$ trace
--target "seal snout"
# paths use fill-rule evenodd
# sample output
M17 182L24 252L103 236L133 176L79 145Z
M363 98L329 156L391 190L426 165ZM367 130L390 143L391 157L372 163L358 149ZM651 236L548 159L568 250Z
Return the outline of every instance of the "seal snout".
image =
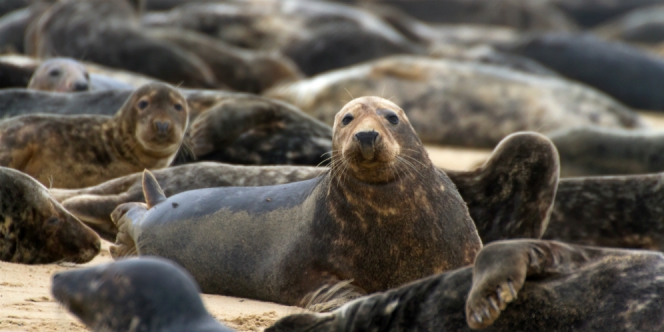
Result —
M87 91L89 87L88 83L84 81L78 81L74 83L72 87L74 91Z
M359 144L361 153L365 160L370 160L374 159L375 151L375 145L379 138L379 133L374 130L364 131L359 132L354 135L355 139Z
M158 134L164 135L169 133L170 121L163 121L155 120L154 122L155 128Z

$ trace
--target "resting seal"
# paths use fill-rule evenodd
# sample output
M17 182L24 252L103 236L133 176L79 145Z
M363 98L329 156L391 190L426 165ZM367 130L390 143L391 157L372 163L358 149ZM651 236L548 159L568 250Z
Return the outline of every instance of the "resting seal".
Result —
M322 314L298 314L284 317L265 332L290 331L469 331L484 328L488 331L504 332L513 331L657 331L664 329L664 316L659 298L664 294L664 258L661 253L646 251L632 251L570 245L552 241L530 240L511 240L489 244L480 251L474 265L417 281L397 289L357 299L330 313Z
M467 205L472 218L484 243L501 239L518 238L540 238L547 225L557 186L559 164L556 149L547 138L537 133L524 132L510 135L499 144L485 164L471 171L446 171ZM200 162L153 171L156 178L167 197L189 190L230 186L266 186L310 179L328 171L328 167L260 166L239 166L220 163ZM50 189L51 195L61 202L65 208L110 241L114 241L118 230L109 217L118 205L131 202L144 202L140 172L108 181L93 187L78 189Z
M54 298L74 314L90 329L96 331L181 331L204 332L230 332L231 330L217 322L207 311L199 295L199 288L185 270L163 259L155 258L136 258L87 268L53 274L51 290Z
M11 262L29 264L43 264L66 261L68 262L83 263L90 261L99 253L101 244L98 236L65 209L49 195L46 188L35 180L27 175L12 169L0 167L0 260Z
M54 58L43 62L35 71L31 78L27 88L29 89L62 92L71 92L88 91L90 88L90 78L89 74L84 66L74 60L62 58Z
M356 295L384 290L430 274L445 271L471 263L482 244L464 202L447 176L433 166L423 146L402 110L395 104L377 97L363 97L350 102L337 115L334 128L331 170L320 177L305 181L269 187L234 187L194 190L166 198L154 177L147 171L144 176L144 188L147 204L133 203L120 205L111 216L120 229L113 252L116 257L136 251L140 255L157 255L174 260L190 272L206 292L300 305L307 294L322 287L350 279L355 280L345 288Z
M172 162L180 146L188 120L188 109L185 98L174 88L162 83L150 83L136 90L128 99L114 117L96 116L75 116L29 115L8 119L0 124L0 165L10 167L29 174L44 184L60 188L77 188L91 186L124 175L133 173L147 168L154 169L166 167Z
M619 175L652 173L664 171L664 158L661 153L664 149L664 133L654 130L650 131L644 130L635 131L615 129L588 127L579 127L553 132L548 135L556 146L560 154L561 166L561 176L566 177L602 175Z
M497 66L415 56L392 56L350 67L324 73L308 79L276 87L265 92L265 96L287 101L305 112L326 123L331 124L336 113L350 96L364 95L378 91L400 105L409 105L406 111L411 122L423 142L459 146L492 148L507 135L520 131L535 131L544 133L559 129L582 125L624 128L645 127L642 119L634 112L607 96L587 87L559 78L533 75Z

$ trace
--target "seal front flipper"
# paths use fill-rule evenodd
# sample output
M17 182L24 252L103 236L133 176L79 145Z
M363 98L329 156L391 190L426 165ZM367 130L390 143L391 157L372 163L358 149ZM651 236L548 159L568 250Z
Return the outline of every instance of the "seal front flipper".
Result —
M472 286L466 302L466 319L469 326L474 329L481 329L492 325L509 303L517 299L518 293L523 286L527 277L569 273L592 258L594 251L571 246L561 242L536 240L512 240L493 243L484 247L477 256L474 264Z
M479 234L485 244L493 241L518 238L541 238L547 227L554 201L559 179L559 160L557 150L551 141L543 135L532 132L520 132L508 136L499 143L486 163L474 170L466 172L446 171L466 203Z
M145 203L132 202L119 205L111 214L111 218L118 230L114 245L109 248L109 251L114 259L118 259L122 257L138 255L138 247L135 241L138 235L136 231L136 223L142 218L149 208Z
M166 197L162 189L157 181L155 177L149 170L145 169L143 173L142 183L145 200L149 209L156 205L166 200Z

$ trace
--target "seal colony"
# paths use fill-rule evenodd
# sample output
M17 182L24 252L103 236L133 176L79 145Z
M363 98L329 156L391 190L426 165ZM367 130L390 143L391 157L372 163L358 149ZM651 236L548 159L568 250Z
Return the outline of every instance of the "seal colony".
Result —
M465 204L450 179L433 165L403 111L393 103L377 97L363 97L349 102L335 118L331 170L319 178L277 186L215 188L190 191L167 198L150 172L144 174L143 185L147 204L133 203L120 205L111 215L120 230L112 254L116 257L134 253L159 256L174 260L190 272L200 285L203 292L245 297L301 306L306 295L324 286L331 286L349 279L355 280L342 288L355 296L388 289L419 278L470 264L482 244Z
M100 251L100 240L94 231L87 227L71 214L56 201L48 195L47 189L29 176L18 171L0 166L0 260L17 263L30 264L44 264L58 262L67 262L84 263L93 259Z
M177 90L166 84L160 83L152 83L135 90L114 117L96 116L74 116L28 115L9 119L0 123L0 165L16 169L34 177L43 184L60 188L79 188L94 185L124 175L130 174L147 168L156 169L167 167L175 157L181 144L188 121L188 107L185 99Z

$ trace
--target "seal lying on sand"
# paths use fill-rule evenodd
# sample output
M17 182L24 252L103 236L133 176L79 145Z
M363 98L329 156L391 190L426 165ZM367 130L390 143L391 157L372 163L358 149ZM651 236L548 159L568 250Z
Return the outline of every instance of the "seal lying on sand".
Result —
M498 146L485 164L472 171L446 171L468 206L469 212L475 223L482 241L486 243L500 239L517 238L539 238L548 223L550 211L557 185L559 163L555 147L547 138L535 133L517 133L506 137ZM154 175L166 195L170 196L189 190L230 186L266 186L305 180L316 177L327 171L328 167L258 166L237 166L219 163L201 162L154 171ZM140 172L92 187L81 189L52 189L48 191L71 212L110 241L114 241L118 231L109 216L119 204L144 201Z
M265 332L330 331L469 331L485 328L489 331L503 332L512 331L660 331L664 328L661 297L664 293L664 258L661 253L646 251L633 251L571 245L552 241L530 240L513 240L498 242L488 245L480 251L474 265L417 281L397 289L357 299L330 313L320 314L309 313L290 315L277 322Z
M73 92L88 91L90 88L90 77L85 67L79 63L73 60L62 58L54 58L43 62L35 71L31 78L27 88L29 89L62 92Z
M393 56L347 68L329 72L309 79L271 89L266 92L266 96L285 100L326 123L332 123L334 115L349 96L379 92L400 105L407 105L407 114L422 141L429 143L492 148L504 137L514 132L527 130L542 132L582 125L594 125L610 127L629 128L645 126L637 114L605 95L587 87L560 78L531 75L495 66L413 56Z
M199 288L185 270L163 259L155 258L136 258L87 268L53 274L51 290L54 298L74 314L90 329L96 331L181 331L204 332L230 332L231 330L220 324L207 312L199 295Z
M554 143L559 151L561 163L561 177L602 175L618 175L651 173L664 171L664 132L658 131L636 131L590 127L579 127L553 132L548 135Z
M38 179L41 183L59 188L79 188L94 185L124 175L130 174L146 168L157 169L167 167L171 163L180 147L188 121L188 107L185 99L175 88L162 83L151 83L140 88L134 92L114 117L96 116L75 116L29 115L9 119L0 123L0 165L10 167L24 172Z
M0 260L11 262L29 264L42 264L58 262L67 262L84 263L90 261L99 253L101 244L98 236L65 209L49 195L45 187L29 176L18 171L0 166Z
M145 172L143 182L147 204L133 203L120 205L111 216L120 229L113 252L114 258L136 252L140 255L157 255L174 260L192 273L204 292L251 298L287 304L303 305L302 300L307 294L327 285L350 279L355 281L342 289L356 295L385 290L428 275L470 264L482 244L465 204L450 179L432 164L423 146L404 113L397 105L377 97L363 97L350 102L337 115L334 128L331 170L319 178L282 185L265 187L233 187L193 190L167 198L150 172Z

